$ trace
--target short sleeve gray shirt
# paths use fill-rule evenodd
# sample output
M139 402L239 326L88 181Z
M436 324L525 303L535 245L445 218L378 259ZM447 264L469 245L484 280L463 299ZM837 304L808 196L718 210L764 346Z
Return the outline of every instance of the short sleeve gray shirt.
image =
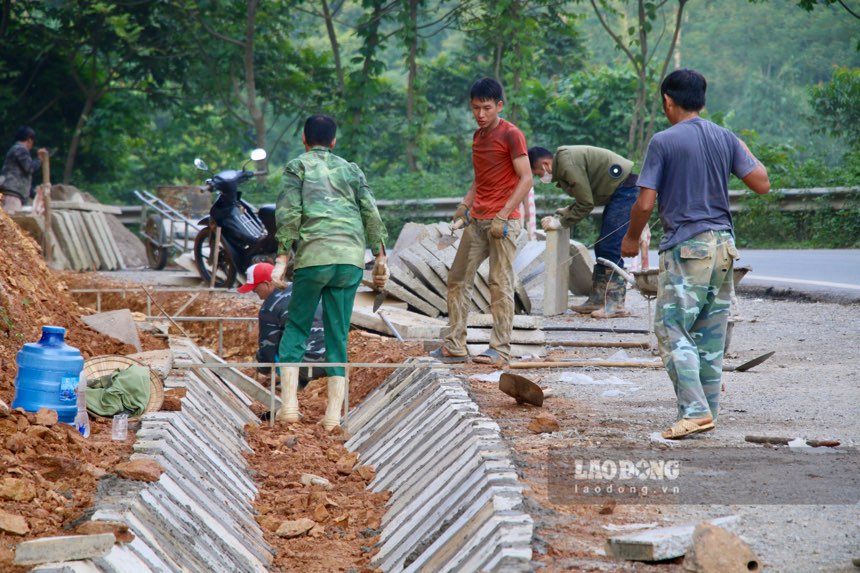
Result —
M733 230L728 191L728 181L731 173L742 179L756 168L757 163L732 132L709 121L697 117L677 124L655 135L649 144L638 180L638 186L656 190L659 216L664 228L664 234L659 246L660 252L669 249L681 242L708 230Z

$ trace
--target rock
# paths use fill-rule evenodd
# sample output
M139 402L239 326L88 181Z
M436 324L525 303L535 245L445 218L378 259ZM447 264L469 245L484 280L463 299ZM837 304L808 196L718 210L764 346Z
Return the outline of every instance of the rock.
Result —
M264 516L257 516L256 519L257 523L264 529L271 532L275 532L279 527L281 523L281 520L273 516L266 515Z
M359 458L358 452L352 452L343 455L338 460L336 464L336 471L341 474L346 475L351 474Z
M36 497L35 485L31 482L16 478L6 477L0 481L0 499L23 502L27 502Z
M130 531L126 523L118 521L87 521L75 528L75 533L81 535L88 535L110 533L114 535L116 542L123 543L129 543L135 539L135 535Z
M177 396L173 395L169 395L165 393L163 402L160 410L173 412L182 410L181 398Z
M17 426L18 432L24 432L31 425L25 416L21 416L16 419Z
M28 427L25 433L28 436L30 436L38 440L43 440L51 436L51 432L47 427L40 425L33 425Z
M349 514L344 514L333 519L333 523L336 525L341 527L345 529L349 523Z
M149 482L157 482L164 470L160 464L154 460L150 459L136 459L129 462L120 464L114 467L114 472L122 478Z
M57 456L40 456L36 461L45 468L38 472L45 478L52 481L56 481L61 479L78 477L81 472L81 462L72 458Z
M286 538L293 538L302 536L309 532L313 527L317 525L313 520L306 518L302 518L297 520L290 520L282 522L276 531L276 535Z
M25 518L19 515L6 512L0 509L0 531L16 535L24 535L29 533L30 529Z
M58 413L54 410L46 408L40 408L36 414L36 424L39 425L49 427L54 425L58 423Z
M373 480L375 476L375 470L373 466L366 465L362 465L357 468L358 475L365 481L369 482Z
M315 485L321 487L326 490L334 489L330 481L326 479L316 475L307 473L301 475L300 482L303 486L307 487Z
M298 442L298 437L296 436L288 436L284 442L284 444L288 448L292 450L296 445Z
M311 492L308 497L307 504L309 508L315 507L318 504L322 504L327 507L340 507L337 503L333 501L328 498L326 492Z
M611 515L614 511L617 501L614 499L610 498L606 500L598 511L599 515Z
M329 461L336 462L343 456L337 449L333 448L328 448L325 454L326 457Z
M81 465L81 471L97 479L99 479L108 473L105 470L88 462Z
M325 532L325 527L317 523L308 533L309 536L315 538L321 537Z
M552 433L560 430L560 426L556 418L550 413L546 412L542 412L532 419L528 426L529 430L535 433Z
M317 522L325 522L330 516L330 514L326 508L324 504L320 503L313 509L312 515L313 519Z
M36 442L31 436L21 433L15 433L8 437L5 444L5 448L14 453L18 453L22 452L26 449L34 446Z
M11 409L1 398L0 401L0 417L6 417L10 415L11 413Z
M687 553L684 559L684 570L696 573L745 573L761 570L762 566L761 561L748 545L735 535L720 527L707 523L700 523L694 530L692 547Z

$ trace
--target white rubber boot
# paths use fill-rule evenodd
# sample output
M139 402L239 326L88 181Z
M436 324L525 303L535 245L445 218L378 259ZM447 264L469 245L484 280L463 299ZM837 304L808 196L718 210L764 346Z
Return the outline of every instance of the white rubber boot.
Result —
M344 377L340 376L330 376L328 379L328 400L325 414L321 422L322 426L326 431L330 431L340 425L340 419L344 401L346 381Z
M299 367L280 367L281 383L281 394L282 406L278 411L276 415L276 420L291 423L298 422L300 418L299 412L297 395L299 378Z

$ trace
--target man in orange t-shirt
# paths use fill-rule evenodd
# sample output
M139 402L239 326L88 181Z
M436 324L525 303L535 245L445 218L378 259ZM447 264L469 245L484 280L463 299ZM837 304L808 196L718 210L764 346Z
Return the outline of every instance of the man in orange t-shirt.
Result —
M450 329L443 346L431 355L445 362L464 362L469 358L466 343L469 302L477 268L488 256L490 260L489 282L493 328L488 350L473 359L478 363L500 364L510 359L510 343L514 310L514 276L512 264L516 251L516 240L521 231L519 207L533 185L525 137L515 125L499 117L504 105L503 88L499 82L490 78L483 78L474 83L470 91L471 109L478 127L473 137L472 158L475 180L455 213L454 220L462 219L468 223L461 239L457 253L448 277L448 308Z

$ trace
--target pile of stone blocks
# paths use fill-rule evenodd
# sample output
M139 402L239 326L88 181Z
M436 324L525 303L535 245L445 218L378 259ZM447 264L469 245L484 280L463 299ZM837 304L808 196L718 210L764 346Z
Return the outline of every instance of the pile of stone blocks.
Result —
M106 215L120 215L119 208L96 203L74 202L69 201L52 205L51 225L57 244L68 262L68 268L75 270L121 270L126 268L124 257L113 237Z
M533 521L523 507L523 486L519 481L509 452L502 442L498 425L480 412L469 396L461 379L423 365L424 359L416 359L414 368L405 367L397 370L350 413L345 427L352 438L345 444L348 449L359 452L361 463L375 466L376 476L369 486L372 491L391 491L383 521L378 553L371 564L385 571L531 571Z
M253 501L258 492L242 452L251 451L244 437L244 425L260 423L248 405L251 399L236 390L218 375L216 370L187 370L173 368L164 381L165 389L186 388L181 411L148 413L142 416L131 459L153 459L165 469L156 482L106 477L99 481L93 512L86 514L90 521L125 524L134 537L130 542L114 544L106 554L88 559L48 564L33 570L46 573L55 571L118 572L195 571L264 573L270 570L274 555L254 517ZM172 356L185 363L202 363L206 358L192 342L186 339L171 339Z

